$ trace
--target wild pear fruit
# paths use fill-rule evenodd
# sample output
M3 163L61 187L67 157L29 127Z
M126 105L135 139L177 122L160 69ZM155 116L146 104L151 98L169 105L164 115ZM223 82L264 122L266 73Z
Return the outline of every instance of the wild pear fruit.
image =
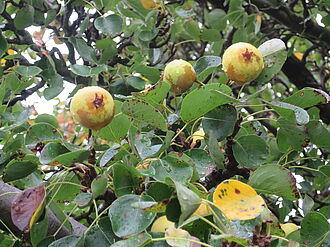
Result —
M181 59L176 59L178 60L174 60L166 65L164 72L164 77L163 75L164 80L170 84L172 89L175 94L180 94L188 90L196 80L196 73L194 69L191 64L186 61Z
M232 45L225 50L222 60L223 69L226 74L228 78L234 81L240 85L250 82L258 77L262 70L263 70L264 66L263 58L261 52L254 46L248 43L240 42Z
M111 122L114 116L115 110L115 105L112 97L110 93L104 89L100 87L96 86L89 86L78 90L72 99L70 106L70 111L74 119L83 126L90 129L94 130L98 130L104 127Z

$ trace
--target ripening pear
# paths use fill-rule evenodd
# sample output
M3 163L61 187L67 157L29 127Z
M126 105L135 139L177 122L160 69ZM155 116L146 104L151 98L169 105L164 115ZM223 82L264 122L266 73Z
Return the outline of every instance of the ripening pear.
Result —
M264 64L262 55L260 51L254 46L248 43L240 42L232 45L226 49L223 55L222 62L223 68L228 78L236 82L237 84L242 85L251 81L257 78L264 68Z
M166 65L164 72L164 77L163 75L164 80L170 84L172 89L175 94L180 94L188 90L196 80L196 73L192 65L186 61L181 59L177 59L172 61Z
M104 127L111 122L114 116L115 110L115 105L112 97L110 93L104 89L100 87L96 86L89 86L78 90L72 99L70 106L70 111L74 119L83 126L90 129L94 130L98 130Z

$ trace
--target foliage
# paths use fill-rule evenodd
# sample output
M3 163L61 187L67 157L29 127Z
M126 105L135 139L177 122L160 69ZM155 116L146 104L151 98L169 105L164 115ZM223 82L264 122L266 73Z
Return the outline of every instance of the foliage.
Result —
M93 0L8 0L0 2L0 54L1 58L0 111L0 221L0 246L181 246L330 246L330 196L329 192L330 178L329 156L330 152L329 56L330 36L329 1L271 1L163 0L146 10L138 0L109 1ZM115 101L115 115L110 124L100 130L87 130L73 121L69 108L71 98L82 86L99 86L110 92ZM226 48L236 42L248 42L259 48L266 66L258 77L250 83L240 86L227 79L221 65L221 58ZM175 59L189 60L197 75L197 80L188 91L175 95L167 82L162 80L162 74L166 65ZM46 114L38 114L38 110L29 104L29 96L35 93L45 101L58 101L57 105ZM160 232L151 231L152 225L164 215L172 224ZM12 193L18 193L11 208L12 222L1 213L11 211L2 200ZM61 92L68 90L68 85L75 85L66 102L58 99ZM58 219L67 232L61 236L59 226L52 230L54 217ZM280 228L283 223L294 223L297 227L289 234L286 227ZM10 185L20 189L22 193L3 185ZM81 231L76 235L77 223Z

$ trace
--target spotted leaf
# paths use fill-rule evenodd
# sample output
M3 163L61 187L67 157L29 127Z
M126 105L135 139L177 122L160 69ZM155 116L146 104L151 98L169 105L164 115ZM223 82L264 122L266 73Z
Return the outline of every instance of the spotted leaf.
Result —
M236 220L234 219L243 220L247 220L255 218L260 215L264 208L265 203L262 197L258 195L254 189L250 186L242 182L235 180L226 180L218 185L213 195L213 201L219 208L223 213L229 220Z

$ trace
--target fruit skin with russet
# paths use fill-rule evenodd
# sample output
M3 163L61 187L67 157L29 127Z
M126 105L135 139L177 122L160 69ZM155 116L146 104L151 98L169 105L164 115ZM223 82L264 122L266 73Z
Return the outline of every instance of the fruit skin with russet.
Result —
M156 8L160 5L158 4L153 0L141 0L141 3L145 9L151 10Z
M248 43L243 42L239 42L232 45L225 50L222 60L223 69L226 74L228 78L236 82L237 84L242 85L246 83L250 82L257 78L263 70L264 66L263 58L261 52L254 46Z
M174 60L167 64L165 68L164 73L163 79L170 84L172 89L175 94L180 94L188 90L196 80L196 73L193 67L190 63L186 61L181 59L176 59L178 60Z
M98 130L104 127L111 122L114 116L115 110L115 105L112 97L110 93L104 89L100 87L96 86L89 86L78 90L72 99L70 106L70 111L74 119L83 126L90 129L94 130Z

